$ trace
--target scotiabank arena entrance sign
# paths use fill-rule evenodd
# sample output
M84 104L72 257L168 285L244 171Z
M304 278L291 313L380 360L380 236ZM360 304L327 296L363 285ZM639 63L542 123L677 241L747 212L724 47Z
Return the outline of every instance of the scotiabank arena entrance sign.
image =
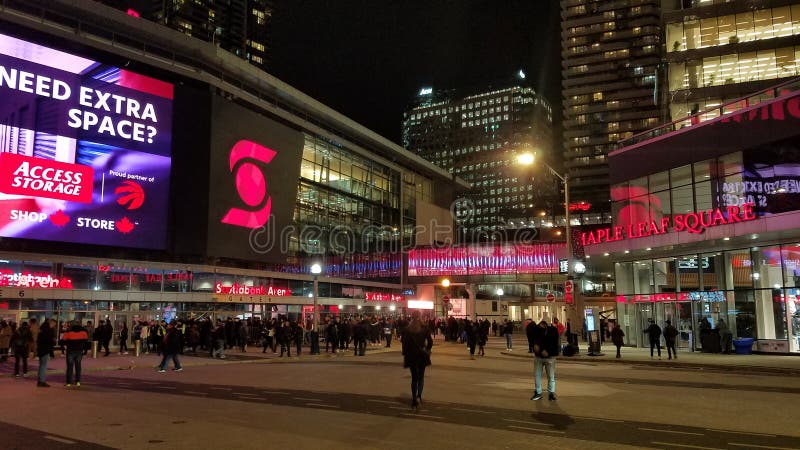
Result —
M170 170L173 85L168 83L99 62L0 34L0 236L4 237L158 249L165 249Z
M670 217L664 217L657 220L641 221L623 226L617 226L605 228L583 233L580 240L584 246L664 234L672 231L699 234L703 233L706 229L722 225L755 220L757 216L753 210L754 204L745 204L741 206L731 206L703 211L674 215Z

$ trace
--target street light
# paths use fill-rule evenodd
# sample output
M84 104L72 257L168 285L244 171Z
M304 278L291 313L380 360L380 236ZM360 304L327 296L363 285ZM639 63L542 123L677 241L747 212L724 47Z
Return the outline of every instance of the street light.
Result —
M565 228L566 234L566 243L567 257L569 265L568 276L572 275L573 273L571 261L572 257L571 227L570 220L569 197L569 179L568 174L560 174L548 164L542 160L541 162L550 172L564 183L564 194L565 216L566 224ZM528 166L535 164L535 154L528 152L521 154L516 158L519 164Z
M450 280L446 278L441 281L441 283L442 287L447 288L450 286Z
M504 295L504 290L502 288L498 288L496 291L497 296L499 297L503 295Z
M567 278L572 279L575 272L572 262L573 257L572 246L572 240L570 219L569 184L569 177L567 173L561 174L544 161L540 161L550 172L564 183L564 198L565 216L566 224L565 228L566 234L565 238L566 244L568 268ZM528 152L518 155L517 160L520 165L529 166L535 164L535 154ZM577 305L573 303L576 315L578 313Z
M313 276L313 309L314 307L313 316L313 329L317 334L318 332L319 313L318 308L318 277L322 272L322 268L320 264L315 263L310 266L310 271Z

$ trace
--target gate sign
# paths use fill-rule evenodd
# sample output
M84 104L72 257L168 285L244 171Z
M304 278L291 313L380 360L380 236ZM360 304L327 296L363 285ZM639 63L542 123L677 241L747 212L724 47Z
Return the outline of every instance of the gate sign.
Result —
M553 303L555 301L555 297L553 293L548 293L546 297L546 301L549 303Z
M568 304L574 304L574 295L573 297L574 284L573 280L566 280L565 283L564 287L564 291L565 303Z
M448 304L450 300L450 297L448 296L443 296L442 301L444 304Z

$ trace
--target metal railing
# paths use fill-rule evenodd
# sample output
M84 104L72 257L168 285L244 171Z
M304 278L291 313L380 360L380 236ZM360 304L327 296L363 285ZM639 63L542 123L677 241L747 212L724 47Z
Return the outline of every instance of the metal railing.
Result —
M617 142L616 148L618 149L630 146L688 127L699 124L707 120L736 112L746 107L755 105L767 100L771 100L800 90L800 78L795 78L779 84L731 101L726 102L719 106L695 113L689 116L648 130Z

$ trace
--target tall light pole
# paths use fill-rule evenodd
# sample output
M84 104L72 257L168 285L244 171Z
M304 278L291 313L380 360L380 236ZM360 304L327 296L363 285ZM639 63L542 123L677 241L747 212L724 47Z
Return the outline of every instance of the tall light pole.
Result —
M564 183L564 190L565 224L566 240L567 262L568 266L567 279L574 279L572 243L569 201L569 176L565 173L562 175L544 161L540 161L551 173ZM518 164L526 166L532 166L535 162L535 154L528 152L518 155ZM576 319L578 316L576 302L573 300L573 309L576 309Z
M322 268L320 264L315 263L310 267L310 271L313 276L313 306L314 310L313 315L313 329L318 332L319 313L318 308L318 276L322 273Z

